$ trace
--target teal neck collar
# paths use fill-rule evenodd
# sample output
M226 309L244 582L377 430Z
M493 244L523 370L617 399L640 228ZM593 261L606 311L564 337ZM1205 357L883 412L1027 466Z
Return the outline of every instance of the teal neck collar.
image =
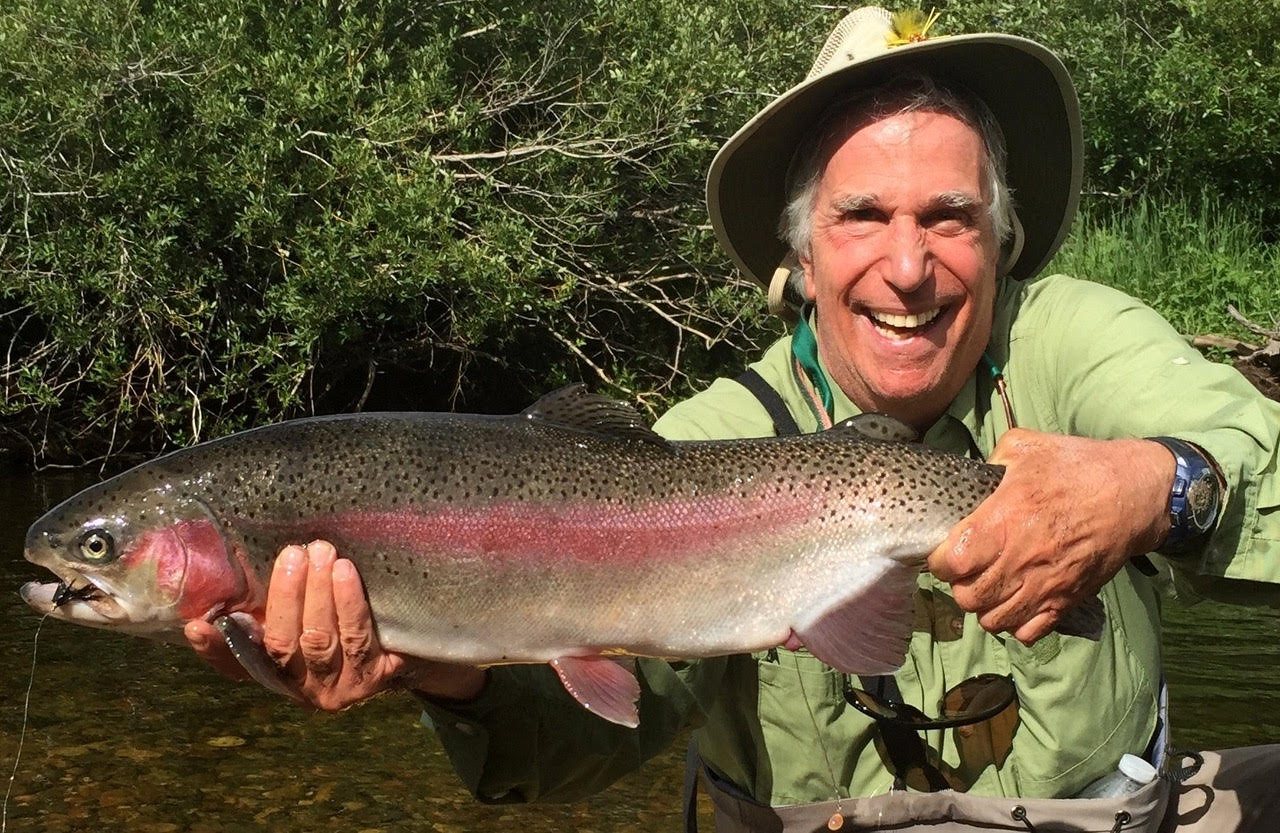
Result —
M813 304L807 303L802 307L793 334L791 344L793 359L792 368L801 387L810 389L816 393L826 414L827 420L818 419L820 424L830 424L833 418L834 399L827 377L820 367L816 337L808 321L813 311ZM798 378L802 372L805 378Z

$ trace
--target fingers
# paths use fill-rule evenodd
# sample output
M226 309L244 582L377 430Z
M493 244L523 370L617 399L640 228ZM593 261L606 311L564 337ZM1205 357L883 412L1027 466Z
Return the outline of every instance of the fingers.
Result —
M1061 617L1054 611L1045 611L1035 616L1020 627L1013 631L1014 638L1026 645L1030 645L1047 635L1053 630Z
M288 546L282 549L274 564L267 596L261 644L281 669L285 684L301 701L330 712L342 709L389 689L402 686L408 672L406 656L384 651L378 641L372 614L359 576L352 562L339 557L331 543L316 541L304 546ZM464 669L454 675L452 666L418 660L411 681L443 696L474 694L483 684L483 673L476 669ZM187 623L185 635L199 655L226 675L245 680L248 676L226 646L220 632L210 623L198 620Z
M927 569L940 580L950 583L955 583L978 574L988 566L993 559L990 547L983 549L981 533L975 533L975 518L979 518L979 510L952 529L946 540L931 553L927 561Z
M287 547L279 556L269 592L267 626L272 651L304 699L323 710L337 711L395 686L405 661L401 655L384 652L378 642L371 612L358 573L350 560L340 558L331 543L316 540L305 547Z
M309 565L306 571L305 596L301 617L302 628L296 639L309 675L323 682L331 680L338 672L342 665L338 650L338 635L339 627L335 606L332 570L336 557L335 549L327 542L318 541L308 544L305 550Z
M352 563L345 559L338 559L333 566L332 575L333 599L340 644L344 664L350 668L354 676L363 679L378 648L372 617L360 578Z
M283 549L275 562L269 586L264 625L263 645L268 653L291 677L300 678L304 673L304 661L298 648L298 638L302 628L302 617L308 575L306 551L301 547L289 546Z

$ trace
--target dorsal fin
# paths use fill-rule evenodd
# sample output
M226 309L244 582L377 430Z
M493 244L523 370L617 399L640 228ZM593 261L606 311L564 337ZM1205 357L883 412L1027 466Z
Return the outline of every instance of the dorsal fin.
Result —
M864 413L845 420L833 426L832 431L852 431L868 439L901 442L916 442L919 438L918 433L908 425L888 415L877 413Z
M614 439L649 442L667 446L667 441L651 430L640 413L626 403L588 392L583 384L574 384L546 394L523 411L519 416L543 421L563 428L597 434Z

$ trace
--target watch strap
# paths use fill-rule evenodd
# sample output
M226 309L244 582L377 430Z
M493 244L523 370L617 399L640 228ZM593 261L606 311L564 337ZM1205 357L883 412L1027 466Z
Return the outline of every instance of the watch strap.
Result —
M1219 510L1221 487L1216 468L1199 448L1178 438L1163 436L1154 436L1146 438L1162 445L1172 453L1176 462L1174 481L1171 487L1169 502L1170 530L1164 542L1156 551L1171 556L1183 555L1194 549L1215 526Z

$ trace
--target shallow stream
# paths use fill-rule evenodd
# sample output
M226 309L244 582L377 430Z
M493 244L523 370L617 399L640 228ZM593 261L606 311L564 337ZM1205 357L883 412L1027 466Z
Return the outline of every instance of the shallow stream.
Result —
M338 831L364 833L412 830L442 833L518 828L524 831L678 831L684 750L675 748L602 794L582 804L491 807L477 804L460 786L434 736L418 723L418 709L408 696L390 695L337 715L310 715L254 685L232 683L214 674L185 649L47 620L40 632L34 678L30 678L33 639L39 620L17 597L17 586L42 572L22 560L21 545L27 525L46 508L88 482L82 474L0 479L0 701L0 777L7 788L22 725L24 696L30 682L31 696L23 749L7 810L7 833L124 830L140 833L221 833L229 830ZM1170 609L1166 624L1175 744L1185 747L1210 748L1280 741L1280 623L1275 612L1206 604L1189 609Z

